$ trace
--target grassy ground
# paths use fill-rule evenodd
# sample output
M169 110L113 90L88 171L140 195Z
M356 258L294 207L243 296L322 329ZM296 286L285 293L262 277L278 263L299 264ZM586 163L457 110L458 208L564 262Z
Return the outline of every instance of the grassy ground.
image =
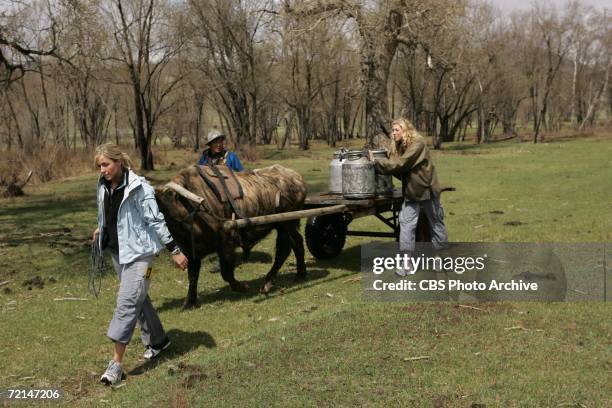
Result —
M0 287L0 387L60 387L68 403L87 406L318 405L373 405L455 407L612 406L610 306L602 303L491 303L478 305L480 310L455 307L452 303L379 304L363 302L359 280L361 238L350 237L343 253L332 261L316 261L307 253L310 280L295 285L293 258L282 268L277 290L267 299L253 292L243 296L230 292L219 276L203 271L199 289L200 308L185 312L179 310L187 288L186 274L172 267L165 252L155 262L151 296L174 343L163 359L145 364L138 338L129 347L125 362L129 375L124 387L113 390L96 383L111 355L111 346L104 334L113 309L117 283L113 275L103 279L100 300L87 294L88 238L95 225L95 173L26 188L28 197L0 201L0 282L10 281ZM480 146L449 144L444 151L434 153L441 181L458 189L442 196L452 241L572 242L583 241L612 241L612 138L602 136L540 144L509 142ZM260 167L278 162L301 171L313 192L327 188L327 169L332 149L315 144L309 152L265 150L264 159L247 167ZM272 262L273 235L257 246L250 262L237 267L236 276L256 288ZM160 184L184 164L196 161L196 153L168 150L166 161L175 163L148 176ZM373 217L356 220L354 229L384 229ZM54 300L69 297L87 300ZM410 360L423 355L428 359Z

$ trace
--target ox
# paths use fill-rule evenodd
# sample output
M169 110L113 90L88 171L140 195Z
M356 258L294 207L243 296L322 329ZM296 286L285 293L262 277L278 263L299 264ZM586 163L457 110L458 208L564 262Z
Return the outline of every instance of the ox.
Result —
M181 171L172 181L204 199L202 207L169 189L157 190L156 197L160 209L166 219L166 223L173 236L189 260L188 272L189 288L184 307L189 308L197 304L197 286L202 258L216 251L219 257L222 277L234 291L244 292L248 290L245 284L236 280L234 276L235 248L240 245L247 252L260 240L269 234L272 229L276 229L277 233L274 262L265 279L261 292L268 293L272 287L274 277L293 249L297 264L297 279L304 279L306 274L303 239L299 231L299 220L295 220L263 225L241 230L224 228L224 221L233 217L231 208L218 200L214 193L201 176L197 167L194 166ZM246 218L251 217L298 210L302 208L306 196L307 190L303 177L297 172L279 165L269 167L249 172L235 174L243 190L243 198L235 201L241 216Z

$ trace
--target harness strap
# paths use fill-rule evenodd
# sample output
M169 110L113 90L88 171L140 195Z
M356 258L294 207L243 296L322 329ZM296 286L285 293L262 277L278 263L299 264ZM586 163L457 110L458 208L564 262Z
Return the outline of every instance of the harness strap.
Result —
M239 218L243 218L240 211L239 211L237 206L233 199L231 194L225 182L223 174L219 170L216 165L211 162L209 165L217 177L218 177L225 194L226 194L229 203L234 212ZM242 189L239 183L240 189L240 196L242 196ZM233 173L230 168L231 173L235 180L235 176Z
M195 165L201 178L204 180L208 187L212 190L216 197L220 200L221 195L219 191L212 181L211 181L199 165Z

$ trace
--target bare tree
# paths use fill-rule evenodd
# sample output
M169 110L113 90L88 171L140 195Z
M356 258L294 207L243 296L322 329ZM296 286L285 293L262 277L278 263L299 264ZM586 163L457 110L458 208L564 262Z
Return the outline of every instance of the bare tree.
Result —
M580 130L592 125L604 93L609 85L610 70L612 62L612 17L605 12L597 12L591 8L580 8L580 19L574 28L575 32L575 41L571 51L573 65L572 80L571 119Z
M449 16L453 16L456 10L462 7L462 2L453 2L441 0L422 0L410 2L398 0L381 0L372 2L352 0L310 1L294 6L287 0L284 3L285 12L302 16L319 16L323 18L340 15L353 21L360 40L359 51L360 56L361 82L365 97L365 110L368 142L372 143L374 136L379 133L390 134L390 122L387 97L388 93L387 84L392 61L400 44L411 46L418 45L428 50L431 46L425 42L422 34L440 31L447 25Z
M166 101L169 95L182 80L182 73L176 69L170 73L172 59L182 48L184 41L172 27L170 13L172 4L157 2L153 0L110 0L105 11L112 27L116 47L112 56L107 57L107 61L119 63L127 72L127 80L121 82L130 86L133 94L134 117L132 122L138 147L140 152L142 170L152 170L154 166L151 146L154 136L155 126L160 117L171 107Z
M256 143L258 114L262 98L265 98L265 78L273 61L266 47L257 47L257 40L265 26L269 23L271 17L265 10L268 1L254 2L211 0L189 0L189 12L191 16L191 28L194 33L192 44L198 67L209 82L210 87L215 94L213 104L217 106L230 134L230 140L239 145L245 142L252 146Z
M59 51L70 64L62 64L58 68L55 76L58 83L62 84L66 92L82 142L86 149L91 149L106 140L111 118L111 111L115 112L115 124L117 109L109 106L111 85L98 79L105 74L100 62L100 57L103 49L109 46L108 32L105 30L99 10L95 7L95 2L84 0L72 0L60 8L60 17L62 25L72 28L62 32L59 37Z
M57 57L56 49L57 43L56 39L58 28L49 2L13 2L0 12L0 85L7 85L16 80L23 77L27 71L32 71L36 69L35 58L49 56Z
M532 104L533 127L534 131L533 142L538 143L542 125L548 112L550 96L555 80L573 42L572 19L576 16L572 15L572 5L570 4L564 15L560 15L553 7L545 8L541 5L536 4L530 15L530 35L534 41L531 45L532 61L530 71L532 82L530 92Z
M285 77L282 83L284 101L295 114L299 144L300 150L307 150L309 146L309 140L315 132L315 101L321 102L320 96L324 88L337 81L335 77L330 83L330 78L324 78L324 74L321 72L329 56L324 50L328 45L330 38L325 22L316 30L304 28L314 21L312 17L305 19L291 19L284 22L282 34L282 61Z

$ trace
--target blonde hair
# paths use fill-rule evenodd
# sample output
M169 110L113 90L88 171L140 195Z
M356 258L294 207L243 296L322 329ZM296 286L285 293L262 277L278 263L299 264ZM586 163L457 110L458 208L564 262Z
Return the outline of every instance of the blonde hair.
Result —
M416 129L409 120L400 117L392 121L392 126L398 125L401 130L400 134L402 139L398 142L392 139L390 145L390 156L401 156L406 150L409 145L413 143L415 139L421 137Z
M120 162L124 168L129 169L133 168L133 164L129 156L120 149L116 144L111 143L108 143L97 146L95 150L94 163L96 167L98 164L98 157L103 156L116 162Z

